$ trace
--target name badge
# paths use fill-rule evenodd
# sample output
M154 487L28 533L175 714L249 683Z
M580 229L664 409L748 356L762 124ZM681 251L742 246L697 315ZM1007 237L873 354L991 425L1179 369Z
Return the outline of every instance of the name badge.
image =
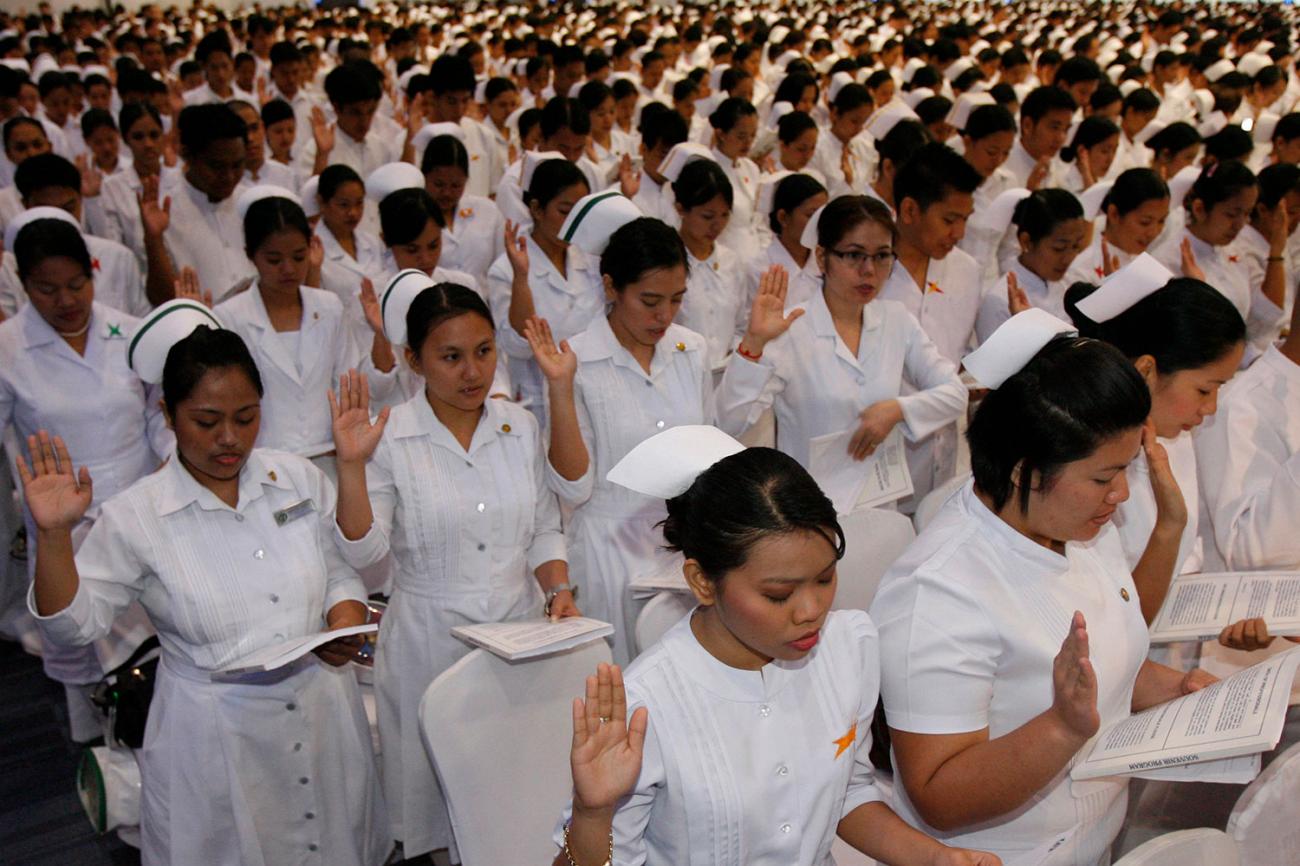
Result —
M313 500L306 499L277 511L273 515L275 522L278 526L283 526L308 514L315 510Z

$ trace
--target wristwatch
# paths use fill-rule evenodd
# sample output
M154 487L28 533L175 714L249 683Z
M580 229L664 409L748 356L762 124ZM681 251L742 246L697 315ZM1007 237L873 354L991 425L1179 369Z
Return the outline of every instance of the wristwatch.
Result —
M550 588L546 591L544 609L544 615L549 618L551 614L551 610L554 600L561 593L567 591L571 593L576 601L578 593L578 586L570 583L565 583Z

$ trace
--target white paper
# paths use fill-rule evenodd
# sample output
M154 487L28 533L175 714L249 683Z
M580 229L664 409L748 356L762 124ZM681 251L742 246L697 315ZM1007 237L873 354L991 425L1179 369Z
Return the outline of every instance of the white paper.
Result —
M1232 573L1187 575L1176 577L1170 587L1164 603L1152 624L1150 640L1154 643L1216 639L1224 627L1244 619L1263 617L1272 636L1300 635L1300 572L1240 572Z
M811 438L809 445L809 470L821 488L831 500L839 514L847 514L859 509L883 505L911 495L914 489L906 461L902 429L896 427L863 462L854 460L847 450L855 430Z
M630 589L634 598L644 598L653 596L665 591L683 594L691 594L690 589L683 574L680 560L673 562L672 567L667 568L634 577L629 583Z
M1005 862L1004 866L1044 866L1055 853L1075 849L1070 843L1077 834L1078 830L1077 826L1064 833L1059 834L1033 849Z
M370 623L311 634L261 648L236 662L218 671L212 672L212 680L235 678L245 674L260 673L274 670L289 664L321 646L336 639L355 635L376 633L379 629L379 623Z
M557 652L592 642L612 634L614 628L608 623L585 617L574 617L552 622L545 620L532 620L459 626L452 629L451 634L464 642L487 650L500 657L513 661Z
M1157 781L1218 783L1225 784L1246 784L1252 781L1259 775L1262 765L1262 753L1254 754L1162 768L1131 774L1136 778Z
M1299 647L1244 670L1203 689L1133 715L1101 731L1085 749L1087 757L1076 764L1071 772L1072 779L1083 780L1112 775L1128 775L1174 766L1254 754L1273 748L1280 738L1291 687L1300 658Z

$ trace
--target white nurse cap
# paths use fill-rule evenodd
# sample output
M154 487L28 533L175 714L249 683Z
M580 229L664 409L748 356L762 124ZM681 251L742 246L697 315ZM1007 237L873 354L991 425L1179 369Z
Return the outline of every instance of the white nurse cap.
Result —
M915 108L915 106L926 99L935 95L935 91L929 87L920 87L902 94L899 98L910 107Z
M560 231L560 239L579 248L590 255L598 256L603 253L613 233L625 225L644 216L643 212L629 199L616 189L585 195L574 204Z
M789 170L783 169L770 174L763 174L760 181L756 210L761 222L766 225L771 212L775 191L783 179L797 173Z
M239 196L236 202L236 210L241 223L245 218L247 213L253 204L259 201L270 198L284 198L301 206L302 203L297 194L283 187L268 184L266 185L257 185L247 189Z
M700 159L715 161L711 150L702 144L687 141L673 146L665 157L659 169L660 173L671 183L675 183L686 165L691 162Z
M304 214L309 218L318 216L320 212L319 193L319 175L313 175L304 182L300 193Z
M1235 69L1234 64L1229 59L1220 59L1205 69L1203 74L1209 83L1213 83Z
M81 226L73 216L63 209L49 206L37 206L23 211L6 225L4 236L4 245L6 250L12 252L18 233L27 225L37 220L46 219L54 219L69 223L81 231Z
M410 188L424 189L424 177L418 168L408 162L392 162L381 166L373 171L365 180L366 196L376 202L381 202L388 196L397 191Z
M965 356L962 364L981 386L995 390L1020 370L1045 346L1058 335L1078 333L1072 326L1039 308L1031 308L1013 316L1005 322L976 350Z
M701 425L685 425L668 429L643 441L626 454L605 476L609 482L642 494L660 499L670 499L687 492L698 476L721 460L744 450L745 446L716 427Z
M812 214L805 226L800 238L800 245L809 250L814 250L818 247L819 222L826 205L823 205Z
M1195 165L1188 165L1167 181L1170 192L1170 206L1172 210L1182 207L1186 195L1200 175L1202 168Z
M771 107L768 116L768 123L770 127L776 128L781 118L791 113L795 110L795 106L787 100L776 101Z
M1252 78L1257 75L1259 71L1273 64L1271 57L1266 54L1262 54L1257 52L1251 52L1246 54L1238 60L1236 70Z
M1103 201L1114 185L1114 181L1101 181L1094 184L1078 196L1084 212L1084 218L1089 221L1095 220L1100 214Z
M1094 322L1101 323L1114 318L1162 287L1174 278L1174 274L1150 254L1144 252L1128 264L1108 276L1097 289L1076 305L1080 312Z
M975 93L970 92L962 94L958 97L946 118L946 122L958 130L964 130L969 120L970 115L976 108L986 105L996 105L995 99L988 92Z
M1012 188L1002 192L979 213L974 218L977 227L1003 236L1009 228L1016 208L1022 200L1032 195L1032 191L1026 188Z
M891 101L874 113L864 127L864 131L878 141L883 138L902 120L917 120L918 116L913 109L901 101Z
M406 317L411 305L419 294L435 285L432 279L423 271L416 269L403 269L391 278L382 291L380 298L382 323L385 336L393 345L406 345L407 337Z
M827 104L833 104L843 87L851 83L855 83L855 79L851 73L844 71L833 74L827 90Z
M561 160L565 159L564 155L557 151L528 151L523 155L520 178L520 186L525 195L528 191L537 168L543 163L553 160Z
M190 335L199 325L221 330L222 324L213 312L201 303L188 299L173 299L162 304L140 321L129 340L127 354L128 366L145 382L155 384L161 383L168 354L176 344Z

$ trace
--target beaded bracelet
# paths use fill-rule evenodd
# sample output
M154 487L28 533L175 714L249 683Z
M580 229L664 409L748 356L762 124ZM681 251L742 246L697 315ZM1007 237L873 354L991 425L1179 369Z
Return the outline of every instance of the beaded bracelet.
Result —
M570 821L565 824L563 833L564 839L563 851L568 862L569 866L579 866L575 860L569 846ZM609 848L607 860L600 866L612 866L613 860L614 837L612 827L611 827L609 839Z

